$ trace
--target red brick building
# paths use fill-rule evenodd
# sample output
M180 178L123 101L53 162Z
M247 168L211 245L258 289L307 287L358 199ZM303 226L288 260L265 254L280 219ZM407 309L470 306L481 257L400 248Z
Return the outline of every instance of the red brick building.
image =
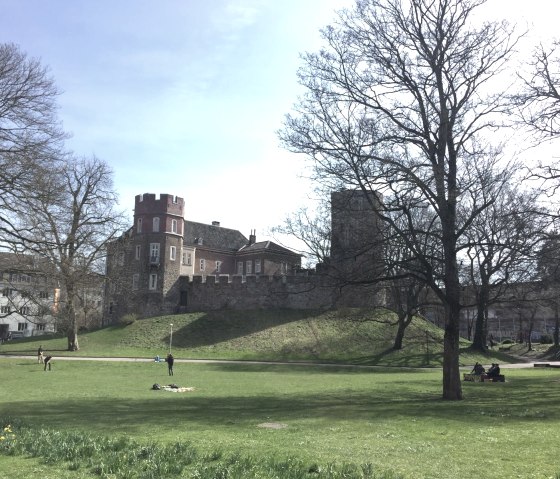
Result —
M147 316L152 314L177 312L188 308L188 297L185 279L200 276L228 277L233 275L244 276L279 276L294 275L301 266L301 255L270 241L257 242L255 231L247 238L237 230L221 227L219 222L206 224L184 220L184 199L168 194L142 194L135 197L134 225L108 247L107 278L105 313L108 320L117 320L124 314L132 312Z

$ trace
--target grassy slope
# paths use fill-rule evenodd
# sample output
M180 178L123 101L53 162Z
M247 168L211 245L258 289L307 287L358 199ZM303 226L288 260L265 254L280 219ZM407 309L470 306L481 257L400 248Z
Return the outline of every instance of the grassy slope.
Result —
M139 320L128 326L115 326L80 335L80 352L66 353L66 338L32 338L14 341L0 346L0 353L15 353L34 354L40 343L46 351L58 355L69 354L87 356L146 357L163 356L168 352L170 324L173 323L172 350L177 358L205 359L286 360L336 362L371 365L422 367L427 366L440 366L442 359L442 331L431 323L418 318L407 329L403 351L393 351L392 347L396 328L393 317L388 312L353 309L339 311L319 312L282 310L278 311L220 311L167 316ZM496 351L485 357L471 354L465 341L461 358L462 365L472 365L476 360L488 363L494 360L504 363L512 361L511 357Z

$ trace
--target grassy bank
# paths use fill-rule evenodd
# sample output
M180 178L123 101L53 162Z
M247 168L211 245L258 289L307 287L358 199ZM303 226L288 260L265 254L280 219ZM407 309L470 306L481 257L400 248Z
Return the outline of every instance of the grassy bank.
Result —
M417 318L406 331L403 351L392 350L396 329L393 316L383 311L349 310L327 312L291 311L221 311L168 316L139 320L127 326L115 326L79 335L80 351L73 353L66 352L66 338L32 338L10 342L0 346L0 353L34 354L40 344L49 352L58 355L137 357L147 358L167 354L171 338L173 354L179 358L293 361L341 362L354 364L415 367L442 366L442 331L427 321ZM469 343L464 342L461 363L468 366L477 362L511 362L511 357L496 350L486 358L468 352ZM173 333L170 339L170 324L173 324Z

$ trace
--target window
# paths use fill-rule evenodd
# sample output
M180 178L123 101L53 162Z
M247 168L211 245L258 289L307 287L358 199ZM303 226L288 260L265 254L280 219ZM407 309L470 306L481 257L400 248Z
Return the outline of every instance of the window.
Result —
M153 220L153 232L159 232L160 224L160 218L158 217L154 217Z
M28 328L28 324L27 322L23 323L22 322L18 323L18 331L26 331Z
M132 289L134 290L138 290L139 286L139 279L140 275L137 273L135 274L133 274L132 281Z
M142 233L142 218L138 218L137 223L137 233Z
M193 265L192 264L192 254L191 252L187 252L187 263L185 263L189 266Z
M138 260L140 259L141 253L141 245L136 245L135 250L135 259Z
M124 252L120 252L119 254L118 261L119 266L124 266L125 260L125 254Z
M149 281L149 289L152 290L156 290L157 288L157 274L150 274Z
M12 297L15 291L15 290L11 288L4 288L2 292L3 296L8 297Z
M150 243L150 262L153 263L159 263L159 259L160 245L159 243Z
M246 274L252 274L252 261L248 260L250 261L246 261Z
M31 278L30 277L30 276L25 274L11 273L10 276L10 281L13 282L23 282L30 283Z
M45 331L46 329L46 324L42 323L39 323L35 325L35 330L40 331Z
M10 314L11 310L10 306L6 305L7 306L1 306L0 309L0 313L5 314Z
M255 262L255 273L257 274L261 273L261 261L260 259L256 259Z
M204 271L205 269L205 259L200 259L200 271Z
M216 261L216 272L219 273L221 272L221 266L222 262L220 261Z
M244 262L240 261L237 264L237 274L239 275L243 275L243 263Z
M41 291L39 294L40 299L48 299L49 297L49 292L47 291Z
M176 259L176 247L174 246L170 246L170 259L171 261L175 261Z
M172 202L175 204L179 203L178 202L178 198L177 196L173 196Z
M178 232L177 225L177 221L176 219L172 219L171 224L171 231L172 233L176 233Z
M31 311L29 306L22 306L20 309L20 314L25 315L29 315Z

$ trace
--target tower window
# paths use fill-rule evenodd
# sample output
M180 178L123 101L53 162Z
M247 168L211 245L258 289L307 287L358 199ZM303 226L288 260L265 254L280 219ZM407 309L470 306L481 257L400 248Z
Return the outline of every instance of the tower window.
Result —
M176 259L176 246L170 246L170 259L171 261L175 261Z
M156 290L157 288L157 274L150 274L149 281L149 289L152 290Z
M173 233L177 233L178 231L177 224L177 220L175 219L174 218L171 222L171 232Z
M159 232L160 226L160 218L158 217L154 217L153 220L153 232Z
M142 218L138 218L137 223L137 233L142 233Z

